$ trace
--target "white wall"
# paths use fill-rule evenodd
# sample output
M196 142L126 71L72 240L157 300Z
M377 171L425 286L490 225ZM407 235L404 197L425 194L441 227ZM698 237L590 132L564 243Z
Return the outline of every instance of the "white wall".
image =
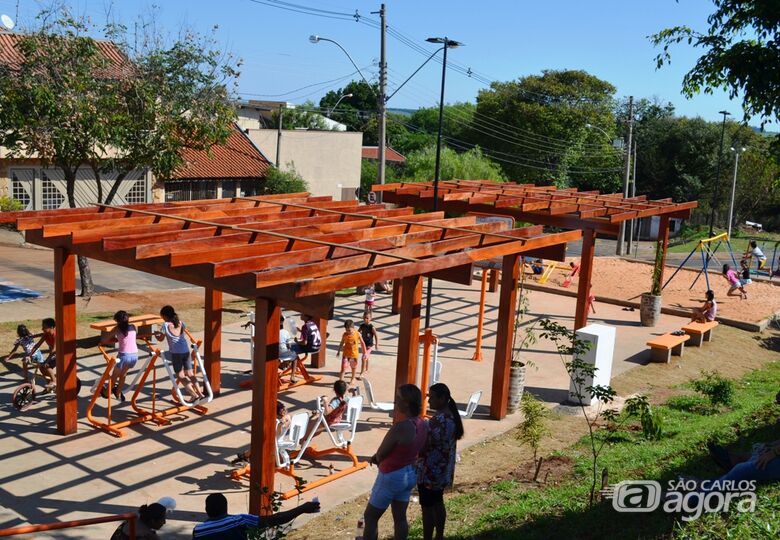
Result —
M283 130L281 141L280 164L283 171L292 164L296 170L309 184L309 191L314 195L330 195L336 200L354 199L354 190L360 186L362 133L356 132L313 131ZM249 129L248 136L252 141L271 162L276 162L277 131L273 129Z

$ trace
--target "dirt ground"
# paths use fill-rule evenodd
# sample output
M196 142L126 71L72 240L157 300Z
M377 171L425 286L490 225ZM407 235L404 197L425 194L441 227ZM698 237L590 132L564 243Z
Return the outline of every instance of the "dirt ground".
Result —
M714 292L718 307L718 316L753 323L758 322L780 311L780 286L768 281L754 281L745 288L749 298L743 301L737 296L726 296L730 286L722 275L711 271L709 275L710 286ZM616 258L598 257L594 259L593 285L593 295L635 302L639 302L640 295L649 290L652 279L652 265ZM686 269L679 272L663 291L663 306L686 309L701 306L707 287L703 274L697 281L695 287L689 289L699 271ZM565 270L557 270L546 284L553 290L561 286L566 274ZM675 268L667 267L665 271L665 281L673 274ZM576 278L572 288L577 284Z
M687 347L683 358L674 357L670 364L649 363L613 378L612 385L621 397L639 393L647 394L655 404L664 402L671 396L686 392L680 385L699 376L702 370L717 370L729 378L737 378L748 372L780 358L780 332L751 333L730 327L720 326L711 343L701 348ZM530 488L538 484L532 483L531 451L517 442L517 429L473 446L462 453L461 459L456 468L456 485L446 497L485 490L497 481L509 478L528 482ZM329 537L341 538L352 532L367 503L368 494L343 504L291 532L288 538L292 540L311 540L323 538L323 531L331 531ZM549 424L551 435L543 441L540 455L545 456L551 452L571 446L587 432L582 417L554 414ZM541 482L554 483L570 474L572 464L552 457L543 464L539 477ZM393 528L389 510L380 522L380 537L386 538ZM463 518L465 522L477 518L486 511L484 507L477 507ZM408 515L411 522L420 518L419 505L411 503Z

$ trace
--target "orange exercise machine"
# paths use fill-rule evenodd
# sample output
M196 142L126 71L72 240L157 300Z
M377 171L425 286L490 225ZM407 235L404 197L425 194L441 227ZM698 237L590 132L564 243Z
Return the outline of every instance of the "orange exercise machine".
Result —
M283 493L280 498L286 500L347 475L368 467L369 462L360 462L352 447L360 414L362 410L363 396L349 398L343 421L329 425L325 420L324 408L321 399L317 399L317 413L316 422L303 443L301 441L307 432L309 421L309 413L303 412L293 416L287 433L277 434L276 443L276 454L277 472L296 479L296 466L304 456L315 459L331 455L340 455L351 459L351 465L343 469L333 472L322 478L307 482ZM333 444L330 448L319 450L310 443L321 427L327 432ZM249 464L240 469L233 471L230 476L236 480L249 475L251 470Z
M99 419L94 413L94 409L103 388L109 383L113 369L116 363L116 356L111 354L101 345L97 346L106 361L106 367L102 375L92 389L93 394L87 407L86 414L88 421L97 428L117 437L125 436L123 429L135 424L147 422L152 422L158 425L166 425L171 422L164 417L183 412L190 409L199 414L205 414L207 409L199 405L181 403L176 406L158 410L157 401L157 386L156 361L161 355L161 351L152 345L150 341L151 336L139 336L140 340L146 345L149 355L145 364L139 371L132 385L134 389L130 400L130 404L137 417L115 423L112 419L112 401L113 395L112 391L107 391L106 420ZM139 393L150 376L152 381L151 408L143 407L138 403ZM200 366L198 348L202 342L193 342L192 356L197 368ZM209 399L213 397L204 372L202 369ZM101 325L101 331L110 332L110 325ZM178 388L174 377L172 381L174 385L172 392L176 395ZM135 323L131 317L131 322Z

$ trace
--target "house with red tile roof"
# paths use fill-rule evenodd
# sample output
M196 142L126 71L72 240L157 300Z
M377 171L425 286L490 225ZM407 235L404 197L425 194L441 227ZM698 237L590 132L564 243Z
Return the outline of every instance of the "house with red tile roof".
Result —
M392 163L403 164L406 162L406 158L401 154L395 150L389 147L386 147L385 156L385 160ZM378 154L378 146L362 146L362 159L367 159L376 161L379 159Z

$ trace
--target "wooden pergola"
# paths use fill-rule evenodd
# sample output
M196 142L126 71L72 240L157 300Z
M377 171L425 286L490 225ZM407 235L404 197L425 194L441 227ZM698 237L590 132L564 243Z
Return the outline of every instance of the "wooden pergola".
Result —
M601 194L597 191L579 191L575 188L559 189L554 186L538 186L530 184L502 183L487 181L454 180L439 182L437 187L432 182L416 183L398 183L375 186L374 191L382 192L382 200L402 206L431 210L435 209L454 214L476 213L514 217L517 221L582 231L582 250L574 329L583 328L587 323L589 291L592 277L595 240L597 236L617 237L620 223L628 220L654 216L660 216L658 241L662 242L663 256L661 283L669 238L669 219L674 218L690 218L692 209L698 206L698 201L675 203L672 199L650 200L645 196L626 198L619 194Z
M385 280L401 282L398 353L395 385L416 381L420 326L422 276L459 283L471 282L473 262L501 258L502 274L492 395L491 416L501 419L506 413L513 324L516 306L516 285L522 255L564 260L566 243L581 238L581 230L544 234L541 226L513 228L505 221L478 223L475 215L446 219L443 211L415 215L413 208L390 208L297 193L284 195L123 206L96 205L86 208L0 214L0 223L14 223L30 243L54 249L55 313L57 324L57 430L65 436L77 430L75 276L77 255L205 287L205 366L215 394L220 388L222 292L256 300L256 326L252 386L250 510L259 513L264 488L274 491L275 413L278 385L278 333L281 307L293 309L327 322L332 316L335 291ZM402 196L388 191L388 199Z

